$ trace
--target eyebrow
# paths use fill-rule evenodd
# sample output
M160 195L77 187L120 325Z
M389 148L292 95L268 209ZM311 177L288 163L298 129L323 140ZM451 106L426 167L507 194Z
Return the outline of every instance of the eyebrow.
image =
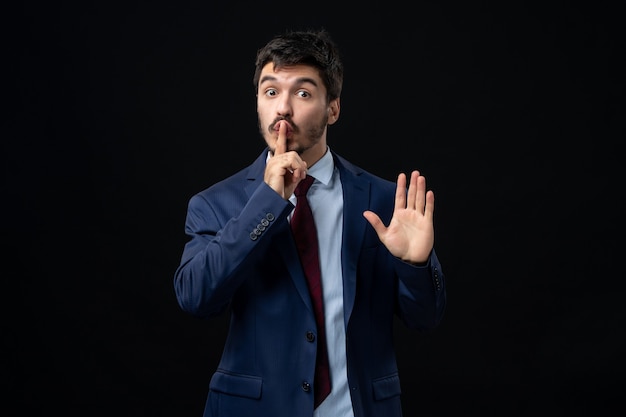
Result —
M318 86L318 84L315 80L315 79L308 77L301 77L296 79L295 83L296 85L300 85L305 83L309 83L316 87ZM267 81L277 81L277 78L271 75L266 75L261 78L259 84L261 84Z

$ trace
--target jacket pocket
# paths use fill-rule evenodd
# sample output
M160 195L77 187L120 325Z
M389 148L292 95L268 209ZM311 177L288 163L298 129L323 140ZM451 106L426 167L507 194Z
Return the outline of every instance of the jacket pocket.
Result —
M387 399L392 397L399 396L401 393L400 379L397 373L384 377L373 380L372 384L374 400L378 401Z
M257 376L233 374L217 370L213 375L210 382L210 390L226 394L254 399L258 399L261 397L262 387L262 378Z

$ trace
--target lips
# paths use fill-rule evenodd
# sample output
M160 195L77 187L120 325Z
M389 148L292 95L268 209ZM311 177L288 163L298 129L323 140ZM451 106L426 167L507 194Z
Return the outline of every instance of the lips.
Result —
M278 134L280 130L281 124L284 123L286 127L286 135L288 136L292 134L293 133L293 129L289 122L288 122L285 120L281 120L277 122L276 122L274 126L273 125L273 130Z

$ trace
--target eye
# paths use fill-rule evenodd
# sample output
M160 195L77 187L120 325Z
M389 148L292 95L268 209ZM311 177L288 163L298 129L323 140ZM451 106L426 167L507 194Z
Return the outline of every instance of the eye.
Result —
M306 91L302 90L298 90L300 91L297 91L296 95L300 97L305 98L310 97L310 94Z
M277 95L277 91L274 89L268 89L265 91L265 95L268 96L272 97L276 95Z

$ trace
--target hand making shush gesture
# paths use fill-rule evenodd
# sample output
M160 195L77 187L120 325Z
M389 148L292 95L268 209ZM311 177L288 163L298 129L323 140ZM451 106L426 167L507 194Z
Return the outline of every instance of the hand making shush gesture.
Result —
M265 169L264 180L269 186L285 199L288 199L293 193L298 183L306 177L307 171L307 163L294 151L287 152L287 121L281 121L280 124L276 144L273 155L268 161Z

